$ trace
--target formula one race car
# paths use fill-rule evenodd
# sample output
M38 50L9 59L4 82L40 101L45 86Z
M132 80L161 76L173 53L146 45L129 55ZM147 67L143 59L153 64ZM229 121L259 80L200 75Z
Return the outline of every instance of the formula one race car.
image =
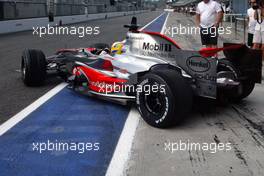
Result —
M169 38L158 33L153 32L139 31L135 17L133 17L131 25L126 25L129 29L126 38L123 42L114 43L111 49L107 44L96 44L88 48L72 49L62 49L56 52L54 56L47 57L39 50L28 49L23 52L21 65L23 82L28 86L35 86L43 84L48 72L54 71L69 84L69 88L89 95L118 101L135 102L142 117L147 123L155 127L164 128L174 125L184 119L191 110L194 96L216 99L228 99L232 101L240 101L249 95L253 90L256 83L261 83L262 75L262 56L261 51L253 50L241 44L225 44L223 48L208 48L197 51L182 50L174 41ZM216 56L219 51L224 51L225 58L219 59Z

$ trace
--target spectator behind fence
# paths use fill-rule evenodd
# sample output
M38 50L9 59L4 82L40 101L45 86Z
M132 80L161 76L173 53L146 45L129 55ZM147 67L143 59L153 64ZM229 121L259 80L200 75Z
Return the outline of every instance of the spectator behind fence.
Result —
M253 36L254 38L255 29L257 22L254 16L255 12L255 9L254 11L253 6L256 6L257 5L256 0L250 0L251 9L250 7L247 11L248 30L248 47L249 45L252 49L253 45Z
M221 23L223 16L223 12L221 6L218 2L211 0L204 0L198 4L196 11L196 21L197 25L199 25L201 29L200 31L201 35L201 39L202 45L206 45L206 47L211 48L215 48L217 47L218 37L218 28L220 23Z
M264 51L264 4L263 0L257 5L259 6L255 6L254 9L256 9L254 13L254 17L257 22L256 24L255 31L253 39L253 49L262 49L260 50ZM264 54L263 55L264 57Z

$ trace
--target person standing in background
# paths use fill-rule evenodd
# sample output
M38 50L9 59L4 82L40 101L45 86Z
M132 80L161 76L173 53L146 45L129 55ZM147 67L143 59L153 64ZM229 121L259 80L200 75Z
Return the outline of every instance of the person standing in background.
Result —
M248 30L248 46L252 48L253 46L253 39L255 31L255 26L256 28L257 21L254 16L255 14L255 9L254 11L253 6L256 6L257 5L256 0L250 0L250 6L252 7L247 10L247 14Z
M208 48L215 48L217 47L218 37L218 29L219 25L222 21L223 17L223 12L221 6L218 2L211 0L204 0L198 4L196 11L196 21L197 25L202 29L200 29L202 45L204 45Z
M263 53L262 56L262 60L264 60L264 0L262 0L255 6L253 6L253 9L255 9L254 16L255 20L257 21L255 29L255 31L253 39L253 49L261 49Z

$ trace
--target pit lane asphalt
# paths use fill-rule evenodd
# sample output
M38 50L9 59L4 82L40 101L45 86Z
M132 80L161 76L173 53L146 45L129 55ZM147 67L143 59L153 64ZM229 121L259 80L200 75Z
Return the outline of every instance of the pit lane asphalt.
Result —
M264 103L264 85L258 84L251 95L239 104L229 104L225 106L217 106L214 102L202 100L195 103L193 111L183 124L171 129L162 130L149 127L144 121L140 120L136 133L131 152L131 156L126 169L126 175L155 176L227 176L264 176L264 111L263 107ZM176 151L172 152L168 150L165 151L165 143L180 143L180 141L185 144L190 143L201 144L205 143L209 144L214 143L230 143L232 148L230 151L219 151L215 153L204 150L192 150ZM172 38L184 49L197 50L201 48L200 35L176 35ZM184 26L191 26L195 25L193 17L177 13L170 13L167 23L167 27L183 25ZM243 38L240 32L236 38L233 31L232 35L225 35L220 37L219 46L224 42L242 42Z
M253 175L261 176L264 175L263 142L263 119L264 113L263 109L264 99L264 90L262 85L258 85L250 97L238 105L229 105L225 107L208 106L211 104L205 103L196 108L184 125L172 129L160 130L150 127L141 120L138 128L136 134L130 160L127 169L127 175L165 175L213 175L217 176L228 175L240 175L244 176ZM18 72L13 71L19 67L19 56L24 47L21 40L28 40L27 37L21 37L24 35L31 36L31 33L26 32L15 34L19 40L14 37L10 43L16 47L4 48L5 44L2 41L8 42L8 36L0 37L0 41L1 77L9 77L14 79L4 82L7 84L13 85L13 87L2 84L2 80L0 77L1 83L1 87L5 88L1 94L1 112L2 110L2 102L9 101L7 104L11 109L19 105L20 108L16 107L18 111L24 107L32 101L56 85L59 81L55 79L50 81L51 85L47 85L42 88L36 88L32 89L24 88L20 81ZM176 152L172 154L164 151L164 142L170 141L173 142L185 141L188 139L192 142L232 142L232 151L228 152L219 152L215 154L201 151L196 151ZM200 48L200 42L199 37L184 37L176 36L180 37L181 45L189 49ZM52 54L56 47L56 42L62 42L59 44L63 44L67 41L58 36L57 39L43 39L47 42L42 43L42 47L48 52ZM191 19L179 16L168 19L168 24L172 23L187 22ZM9 56L17 66L9 69ZM30 38L35 42L30 46L36 48L41 42L37 42L35 38ZM95 38L89 39L93 41L80 40L81 44L93 43ZM78 38L72 39L68 39L77 43L73 47L79 46ZM4 95L6 91L12 87L13 91L9 91L9 97ZM23 99L28 99L28 103L23 105ZM9 100L12 95L20 95L13 99ZM129 23L129 19L125 18L128 20L123 19L124 23ZM18 98L20 103L14 104ZM8 53L7 57L1 51ZM20 146L23 141L18 140ZM114 38L111 35L106 38ZM44 168L45 171L51 168ZM47 47L45 44L51 44ZM19 53L15 50L21 50ZM178 41L177 37L173 38ZM88 118L87 117L78 117L80 118ZM14 131L19 133L22 131ZM81 161L85 161L84 157ZM143 14L142 16L148 16ZM102 36L102 42L104 41Z
M73 26L100 26L100 34L98 35L85 36L84 38L80 38L76 35L67 36L61 35L46 36L41 38L37 36L33 36L31 31L0 35L0 124L7 120L27 106L61 82L61 80L57 78L50 78L44 86L32 88L25 87L21 81L19 72L21 55L22 51L26 48L30 48L41 49L48 56L53 54L57 49L64 48L70 48L87 47L91 44L96 43L106 43L110 44L115 41L119 41L124 39L127 29L123 28L123 24L129 24L132 16L125 16L121 17L113 18L105 20L97 20L80 23ZM138 18L138 23L144 26L162 13L160 10L155 12L150 12L136 15Z
M129 108L92 98L88 98L68 89L64 89L43 104L39 108L28 115L26 119L21 122L1 136L0 146L1 150L0 155L0 165L1 175L51 175L104 175L111 159L116 146L123 129L126 118L131 119L131 115L128 117ZM87 143L97 143L99 148L96 150L87 149L82 153L78 153L80 150L72 148L69 151L68 144L84 145ZM163 13L150 24L157 22L164 24L167 14ZM39 153L40 146L35 148L33 144L42 143L38 145L43 145L43 141L45 144L45 153ZM27 109L35 106L35 102L17 115L20 116ZM151 25L144 29L153 31ZM58 145L63 145L63 148L58 149ZM61 84L55 88L61 87L65 84ZM6 129L6 122L2 127ZM17 116L11 119L12 123ZM110 168L109 174L113 173ZM50 92L44 96L49 96ZM163 27L161 24L159 30Z

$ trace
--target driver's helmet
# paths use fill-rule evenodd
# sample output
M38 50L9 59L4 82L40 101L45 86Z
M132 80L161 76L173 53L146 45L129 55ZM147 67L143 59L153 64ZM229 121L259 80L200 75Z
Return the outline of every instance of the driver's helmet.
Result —
M123 49L124 43L122 42L117 42L113 43L113 44L111 48L111 53L114 54L121 54L125 51Z

